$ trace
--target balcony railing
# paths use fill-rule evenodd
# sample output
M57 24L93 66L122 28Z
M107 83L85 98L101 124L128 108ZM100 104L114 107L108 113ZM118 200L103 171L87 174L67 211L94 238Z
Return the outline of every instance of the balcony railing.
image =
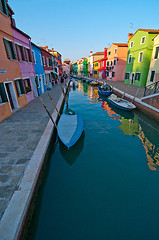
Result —
M159 93L159 81L154 83L153 83L145 87L144 96L144 97L150 95L157 93Z

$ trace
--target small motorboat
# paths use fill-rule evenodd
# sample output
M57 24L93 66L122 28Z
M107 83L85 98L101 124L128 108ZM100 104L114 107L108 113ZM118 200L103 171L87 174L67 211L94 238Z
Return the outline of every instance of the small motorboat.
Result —
M70 82L70 87L78 87L78 82L76 80L72 79Z
M62 114L60 118L57 126L57 130L58 136L62 143L68 148L72 147L78 140L82 134L82 133L84 129L84 123L82 118L80 114L75 114L72 110L68 109L66 109L65 113Z
M112 88L107 84L105 84L103 85L99 87L98 86L98 90L99 94L106 96L110 96L112 93Z
M89 85L94 86L98 86L100 84L96 81L93 81L89 83L91 84Z
M126 111L130 111L136 108L136 106L132 103L122 98L120 98L116 95L115 94L112 94L108 97L108 101L112 104L118 108L119 108Z

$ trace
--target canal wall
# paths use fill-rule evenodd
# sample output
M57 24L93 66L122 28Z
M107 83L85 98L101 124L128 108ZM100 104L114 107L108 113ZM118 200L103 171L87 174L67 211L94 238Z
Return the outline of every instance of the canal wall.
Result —
M8 240L19 239L24 226L25 222L35 191L38 181L40 174L42 170L45 159L50 142L55 129L55 127L50 119L37 145L31 158L30 159L28 164L17 188L14 192L4 213L1 219L0 224L0 240ZM56 106L59 111L62 109L64 101L64 96L62 91ZM56 123L58 119L57 110L53 110L52 117Z

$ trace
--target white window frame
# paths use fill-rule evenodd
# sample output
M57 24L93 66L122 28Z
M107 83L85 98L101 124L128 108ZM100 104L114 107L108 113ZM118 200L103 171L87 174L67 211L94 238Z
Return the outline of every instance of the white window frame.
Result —
M45 57L43 55L42 58L43 66L46 66L45 61Z
M50 59L46 58L47 63L47 67L49 67L49 60Z
M132 62L132 54L129 54L128 59L128 64L131 64ZM131 61L129 61L130 57L131 55Z
M19 78L15 78L14 81L22 80L23 82L23 79ZM19 94L19 97L23 95L25 95L25 93L20 93L22 94ZM18 88L20 88L19 81L18 83ZM21 92L21 88L20 91Z
M39 53L40 58L41 66L43 66L42 57L41 53L40 55Z
M13 43L15 52L16 54L15 44L14 40L11 40L5 37L2 38L5 39L5 40ZM16 55L16 59L10 59L8 60L14 61L18 61L17 57L17 53ZM5 50L6 52L6 49Z
M130 48L133 48L134 42L135 41L131 41L130 44Z
M32 55L33 59L33 63L36 64L37 64L36 61L35 52L32 50L31 49L32 53L33 57Z
M141 42L140 43L141 45L145 43L146 37L147 36L143 36L142 38L141 36ZM144 38L144 43L142 43L142 39Z
M140 82L139 81L141 80L136 80L134 75L134 81ZM136 72L135 75L138 73L140 73L140 78L141 76L141 72Z
M143 62L143 52L144 51L140 52L139 53L138 62L141 63ZM142 60L140 61L139 62L140 58L140 54L142 53Z
M17 98L15 91L15 90L14 86L13 81L6 81L8 82L3 82L4 84L4 86L6 94L10 108L11 112L14 112L16 110L14 109L12 109L10 102L10 101L7 90L6 85L7 83L8 85L8 83L12 85L12 91L11 89L12 93L11 92L12 96L12 98L14 94L14 99L13 99L15 106L16 109L19 108L19 106Z

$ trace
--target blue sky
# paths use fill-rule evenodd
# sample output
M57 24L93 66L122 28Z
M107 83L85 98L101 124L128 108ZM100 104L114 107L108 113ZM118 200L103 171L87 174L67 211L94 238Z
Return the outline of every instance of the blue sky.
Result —
M35 44L43 46L47 45L51 48L53 48L62 54L62 60L69 58L72 62L83 57L88 57L91 50L94 52L99 51L103 51L105 46L109 47L113 42L126 43L128 38L128 32L134 32L139 28L159 29L158 11L159 7L159 0L136 0L132 1L120 0L115 0L111 1L103 0L98 1L92 0L27 0L9 0L8 2L15 13L14 18L15 18L17 27L29 35Z

